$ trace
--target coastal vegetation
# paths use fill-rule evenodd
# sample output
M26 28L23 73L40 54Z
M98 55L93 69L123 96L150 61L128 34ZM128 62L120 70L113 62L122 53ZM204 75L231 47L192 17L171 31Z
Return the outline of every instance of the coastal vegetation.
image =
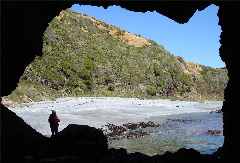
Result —
M226 68L213 68L185 61L183 58L174 55L168 51L161 45L152 40L147 39L139 35L133 34L111 25L105 23L87 15L76 13L70 10L65 10L51 21L43 36L43 43L42 56L36 57L32 63L27 67L18 84L18 87L6 99L16 102L21 102L38 101L71 96L112 96L127 97L150 98L168 98L184 100L222 100L226 84L228 79Z

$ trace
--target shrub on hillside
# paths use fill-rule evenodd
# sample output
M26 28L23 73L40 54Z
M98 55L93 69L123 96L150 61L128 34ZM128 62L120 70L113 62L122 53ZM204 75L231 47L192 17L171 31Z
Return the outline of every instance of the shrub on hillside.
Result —
M147 95L154 96L155 96L157 92L156 87L151 85L147 85L146 87L146 91Z

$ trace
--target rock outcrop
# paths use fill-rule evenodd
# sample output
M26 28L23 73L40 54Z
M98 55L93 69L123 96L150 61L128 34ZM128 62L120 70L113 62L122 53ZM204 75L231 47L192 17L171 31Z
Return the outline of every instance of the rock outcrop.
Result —
M93 127L78 125L71 124L64 129L55 136L50 138L44 136L35 130L27 124L13 112L1 105L0 113L2 122L1 127L1 143L2 161L7 163L16 162L37 162L41 161L46 162L52 162L49 160L54 160L58 163L59 158L70 161L75 159L82 160L89 160L94 161L98 160L106 154L108 150L107 138L104 136L102 131Z
M70 124L64 129L55 136L50 139L50 149L52 150L48 151L52 154L54 154L57 156L77 156L83 158L90 158L92 157L96 159L103 156L107 152L108 148L107 138L106 138L101 130L91 127L84 125L80 125Z
M2 156L3 161L10 162L14 160L16 160L22 162L25 156L31 155L36 156L38 155L41 150L41 147L44 147L47 143L48 139L39 133L30 126L28 125L20 118L13 112L1 105L0 113L1 119L1 151L3 155Z

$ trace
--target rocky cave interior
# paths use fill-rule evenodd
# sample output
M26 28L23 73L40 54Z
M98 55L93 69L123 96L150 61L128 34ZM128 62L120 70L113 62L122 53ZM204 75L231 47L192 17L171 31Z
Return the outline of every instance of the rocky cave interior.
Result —
M125 149L107 149L107 144L105 136L96 129L87 126L73 125L69 125L55 140L49 140L33 129L14 113L1 104L0 116L1 140L1 154L0 161L7 162L20 161L27 162L25 161L34 162L38 161L45 162L128 162L176 162L182 161L186 162L201 161L221 162L232 159L238 159L238 136L237 132L238 126L238 95L240 78L238 74L238 68L239 66L237 57L238 43L234 38L238 38L239 34L239 26L235 19L239 12L240 6L237 2L217 2L213 3L209 2L136 2L106 1L66 1L58 2L54 1L42 2L23 2L3 1L1 5L1 35L2 41L1 46L1 97L10 94L16 87L19 79L26 67L34 58L37 54L41 54L42 46L42 35L51 20L58 15L60 11L70 7L74 4L100 6L106 8L112 5L117 5L129 10L138 12L155 11L179 23L187 23L196 10L202 10L212 4L219 6L218 16L220 25L222 30L220 38L221 47L219 49L221 59L225 62L228 73L229 80L224 93L224 100L222 109L223 113L224 131L224 145L217 152L212 155L203 155L196 151L191 149L181 149L174 153L167 152L163 155L149 156L139 153L128 154ZM50 156L59 159L51 160L44 160L46 153ZM60 158L56 156L66 156Z

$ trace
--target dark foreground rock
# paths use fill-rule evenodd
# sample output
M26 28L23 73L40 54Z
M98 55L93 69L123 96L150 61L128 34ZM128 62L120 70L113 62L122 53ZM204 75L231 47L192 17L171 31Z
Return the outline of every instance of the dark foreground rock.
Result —
M103 155L107 152L108 148L107 138L106 137L101 130L85 125L80 125L70 124L64 129L55 136L50 139L50 146L51 150L50 153L58 156L67 155L85 157L95 157L97 158Z
M13 112L1 105L0 114L0 118L1 120L0 125L1 131L0 129L1 137L1 147L2 161L5 162L12 162L13 160L17 160L20 162L24 161L23 160L23 156L31 155L35 157L39 154L39 152L43 150L49 139L45 137L32 128L32 127L27 124L19 117Z
M29 161L35 162L40 160L48 162L59 160L64 160L87 159L85 158L97 160L101 157L107 152L108 148L107 139L104 135L102 131L98 129L84 125L77 125L71 124L52 138L48 138L39 133L26 123L13 112L1 105L0 113L1 117L1 150L2 158L1 158L3 162L24 162Z

